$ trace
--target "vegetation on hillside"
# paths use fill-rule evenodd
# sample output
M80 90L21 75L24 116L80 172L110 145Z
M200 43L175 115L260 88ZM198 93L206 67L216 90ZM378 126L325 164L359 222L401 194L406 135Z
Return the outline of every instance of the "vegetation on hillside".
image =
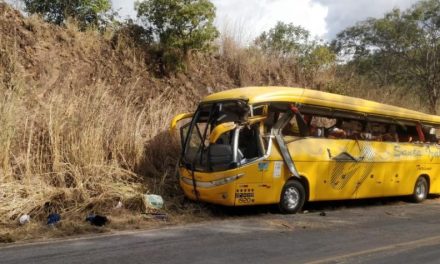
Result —
M23 0L25 11L31 14L40 14L46 21L60 25L64 25L68 19L75 19L79 24L80 28L84 30L89 27L99 27L102 23L106 23L104 15L111 10L111 4L110 0L60 0L56 1L44 0Z
M208 50L212 41L218 37L218 30L213 26L215 15L215 6L208 0L150 0L148 1L136 2L136 9L144 27L152 34L153 39L157 40L157 46L162 58L168 59L172 56L183 56L184 60L188 63L190 53L196 51L204 51ZM177 61L171 61L172 64Z

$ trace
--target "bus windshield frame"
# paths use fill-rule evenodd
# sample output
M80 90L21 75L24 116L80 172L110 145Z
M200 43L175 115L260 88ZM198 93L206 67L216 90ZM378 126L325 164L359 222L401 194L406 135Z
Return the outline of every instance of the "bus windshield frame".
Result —
M239 155L238 146L239 126L227 132L213 144L209 142L210 135L214 128L221 124L232 122L236 124L241 124L245 122L249 113L249 107L246 101L242 100L229 100L227 101L220 101L200 104L189 126L182 127L181 136L182 134L182 143L181 164L193 171L204 171L208 172L225 170L237 167L240 159Z

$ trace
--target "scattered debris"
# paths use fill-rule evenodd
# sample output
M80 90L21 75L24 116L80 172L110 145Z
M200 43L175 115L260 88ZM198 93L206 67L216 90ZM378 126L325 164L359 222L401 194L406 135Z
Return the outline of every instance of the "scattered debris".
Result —
M116 204L115 209L121 209L123 206L123 204L120 200L117 205Z
M293 227L287 224L284 223L280 224L284 227L286 227L288 229L293 229Z
M164 213L143 213L144 218L149 219L154 219L158 220L167 221L168 219L168 215Z
M310 213L309 212L308 210L305 210L301 213L306 214Z
M324 212L322 212L318 215L322 216L326 216L326 213Z
M156 209L160 209L162 208L164 203L163 199L160 195L150 194L145 194L144 196L147 207Z
M59 214L55 213L51 213L47 218L47 225L54 225L60 221L61 220L61 216Z
M19 223L22 225L24 225L30 222L30 216L27 214L22 215L19 219Z
M90 222L92 225L99 226L103 226L108 222L108 218L106 216L96 215L89 215L86 219L86 221Z

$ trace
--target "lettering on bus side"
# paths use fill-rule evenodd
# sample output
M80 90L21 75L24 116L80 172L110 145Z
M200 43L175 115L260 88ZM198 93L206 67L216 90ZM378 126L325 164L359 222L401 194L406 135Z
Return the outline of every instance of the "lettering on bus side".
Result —
M422 155L422 151L419 149L409 149L411 150L402 149L401 146L397 145L395 146L394 147L394 157L398 158L401 157L421 157Z
M398 145L397 145L395 146L394 147L394 157L398 158L401 157L421 157L425 155L426 156L430 157L431 159L440 157L440 149L436 146L434 150L431 146L428 146L422 150L423 149L418 148L408 149L402 149L402 147Z
M424 171L428 171L432 170L432 167L428 167L425 165L426 166L418 164L416 166L417 171L418 170Z
M428 155L432 158L439 158L440 156L440 149L437 147L434 148L436 149L432 149L429 145L427 148Z

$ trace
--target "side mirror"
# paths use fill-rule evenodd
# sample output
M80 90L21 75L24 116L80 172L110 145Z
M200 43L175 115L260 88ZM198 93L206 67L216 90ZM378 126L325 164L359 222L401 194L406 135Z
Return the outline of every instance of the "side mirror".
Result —
M195 113L183 113L185 114L181 114L177 115L172 119L169 130L172 135L176 135L177 125L179 122L185 119L192 118L194 114Z
M233 122L226 122L228 123L223 123L216 126L212 131L209 137L209 142L212 144L214 144L223 134L236 128L238 126Z

